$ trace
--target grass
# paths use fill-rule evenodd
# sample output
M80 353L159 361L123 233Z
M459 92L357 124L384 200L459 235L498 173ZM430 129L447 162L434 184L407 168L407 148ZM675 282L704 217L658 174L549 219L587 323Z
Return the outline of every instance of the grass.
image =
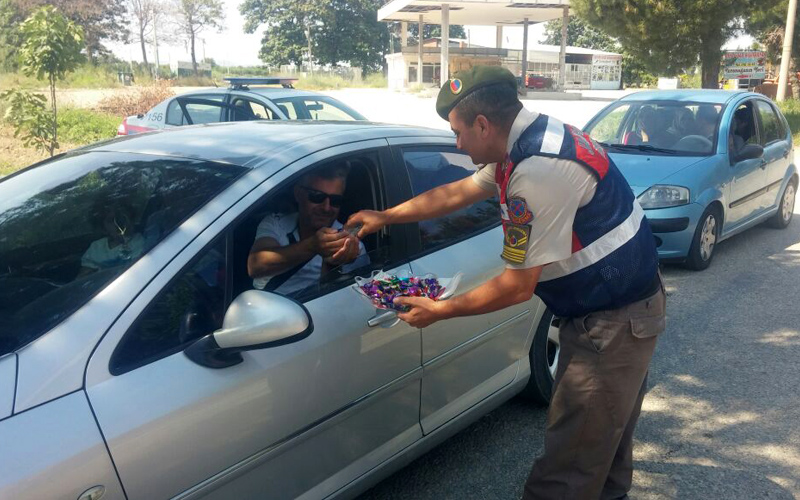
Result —
M57 153L66 151L87 144L116 136L116 130L122 119L114 115L83 109L77 109L63 108L58 115L60 148ZM20 139L14 137L14 130L10 125L0 122L0 177L47 158L49 154L30 148L26 148Z
M387 82L384 76L378 73L369 75L365 78L360 80L352 80L336 75L313 75L305 78L301 78L295 85L296 88L306 90L333 90L347 88L387 88Z
M58 114L58 122L59 138L61 142L80 144L86 144L114 137L123 118L111 114L76 108L61 110Z
M777 103L787 120L793 135L793 141L795 146L800 146L800 100L791 99Z
M67 74L64 80L56 81L56 89L75 88L88 88L92 89L101 88L115 88L121 86L117 78L117 73L110 68L101 66L94 66L87 64L80 67L75 71ZM46 80L39 80L34 77L24 75L20 72L15 73L0 73L0 89L16 88L21 89L40 89L47 88L48 84Z

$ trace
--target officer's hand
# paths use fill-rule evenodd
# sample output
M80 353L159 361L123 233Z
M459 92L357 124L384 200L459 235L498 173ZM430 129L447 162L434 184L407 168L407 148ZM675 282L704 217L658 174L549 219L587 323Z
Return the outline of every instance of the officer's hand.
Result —
M359 240L353 236L348 235L344 232L346 236L340 249L331 256L325 259L325 262L331 265L340 265L349 263L353 261L358 257L360 249L359 244Z
M345 225L345 229L349 229L361 224L363 226L356 235L360 239L383 228L388 222L388 217L385 212L366 210L362 210L355 214L351 215Z
M315 233L313 237L314 239L313 244L315 253L320 255L324 258L330 258L337 252L343 248L348 235L348 233L331 228L322 228Z
M394 300L394 304L411 307L408 312L399 312L398 317L412 326L416 328L424 328L442 319L441 310L442 303L428 298L420 297L399 297Z

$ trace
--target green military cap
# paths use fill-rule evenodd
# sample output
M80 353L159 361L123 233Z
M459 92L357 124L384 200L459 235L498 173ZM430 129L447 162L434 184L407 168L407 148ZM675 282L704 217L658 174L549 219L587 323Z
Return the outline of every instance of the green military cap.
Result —
M447 122L450 111L465 97L476 90L489 85L506 83L517 89L517 79L509 70L500 66L487 66L477 65L468 70L458 72L442 86L437 97L436 108L437 113Z

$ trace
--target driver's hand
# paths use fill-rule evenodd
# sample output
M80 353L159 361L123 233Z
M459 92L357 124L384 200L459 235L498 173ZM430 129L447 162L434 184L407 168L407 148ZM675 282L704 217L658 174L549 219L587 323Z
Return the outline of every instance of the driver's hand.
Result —
M346 264L354 261L358 257L360 250L359 240L343 231L341 232L346 235L344 242L339 250L329 257L324 260L327 264L336 266Z
M324 258L330 258L344 247L348 233L331 228L322 228L315 233L313 243L315 253L322 256Z

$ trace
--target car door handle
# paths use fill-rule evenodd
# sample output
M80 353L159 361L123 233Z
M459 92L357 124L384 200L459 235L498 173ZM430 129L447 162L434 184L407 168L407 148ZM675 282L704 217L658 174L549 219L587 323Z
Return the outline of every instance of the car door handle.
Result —
M788 158L790 150L789 152L788 148L787 150L785 150L782 156L784 157L782 158Z
M375 327L389 322L398 320L396 311L384 311L386 312L381 312L369 319L367 323L369 327Z
M767 163L768 163L766 159L762 159L760 164L760 168L762 169L766 169Z

